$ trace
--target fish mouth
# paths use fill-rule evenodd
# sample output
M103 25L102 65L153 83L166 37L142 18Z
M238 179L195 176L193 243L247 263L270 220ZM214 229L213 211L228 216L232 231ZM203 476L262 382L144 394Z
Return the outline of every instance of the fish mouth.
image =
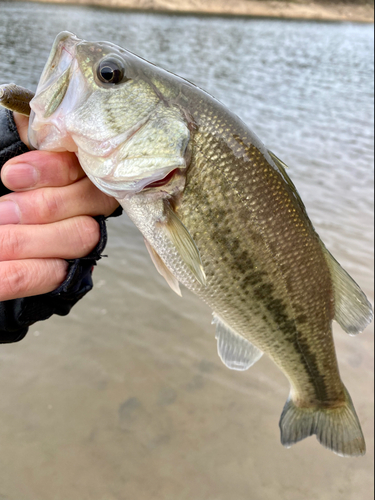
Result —
M36 149L43 149L60 150L67 149L74 152L76 148L72 141L67 141L64 148L53 148L50 137L59 138L63 135L61 129L62 121L58 115L58 110L68 93L72 99L69 107L73 108L76 104L78 97L74 98L74 88L77 85L72 84L72 74L76 68L75 58L77 45L83 41L68 31L64 31L57 36L54 42L48 59L41 76L36 92L35 96L30 103L31 110L28 133L30 145ZM44 143L47 137L49 137L48 146Z
M174 169L167 174L164 178L154 181L146 185L145 186L142 191L147 190L145 189L160 188L166 186L168 183L172 181L175 176L176 175L181 172L180 169L176 168L178 169Z
M66 92L69 82L69 73L71 68L72 62L75 57L76 51L76 46L83 41L68 31L64 31L57 36L54 42L48 59L40 78L36 93L36 96L41 95L48 91L50 102L46 102L47 106L43 109L44 100L36 98L33 103L35 108L43 108L37 110L42 112L44 117L48 118L61 103Z

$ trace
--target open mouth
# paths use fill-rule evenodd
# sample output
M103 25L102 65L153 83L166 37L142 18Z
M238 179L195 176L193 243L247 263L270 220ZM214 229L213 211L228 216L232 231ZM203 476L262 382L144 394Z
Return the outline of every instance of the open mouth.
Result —
M70 32L62 32L56 37L47 62L40 79L36 93L30 104L32 111L30 115L29 126L29 141L33 148L39 149L44 146L45 138L49 135L56 137L60 134L60 124L58 118L55 114L58 110L66 96L71 86L71 70L74 59L75 51L76 46L82 41ZM48 141L48 148L52 147L51 141Z
M146 185L142 190L147 189L161 187L167 184L172 180L176 173L180 171L180 169L175 169L170 172L162 179L158 180Z

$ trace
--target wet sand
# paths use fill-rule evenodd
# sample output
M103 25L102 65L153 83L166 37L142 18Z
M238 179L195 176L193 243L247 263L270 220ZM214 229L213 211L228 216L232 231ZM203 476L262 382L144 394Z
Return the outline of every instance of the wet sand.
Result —
M320 20L329 21L346 21L370 23L374 22L374 4L370 1L324 1L296 0L292 1L272 0L236 0L231 2L226 0L113 0L36 0L41 2L99 6L107 8L113 8L170 13L241 16Z

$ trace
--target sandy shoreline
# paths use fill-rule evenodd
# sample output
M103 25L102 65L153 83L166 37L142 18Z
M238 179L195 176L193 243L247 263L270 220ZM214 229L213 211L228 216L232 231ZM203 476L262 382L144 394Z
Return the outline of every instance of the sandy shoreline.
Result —
M237 0L230 2L226 0L207 0L203 2L199 0L78 0L74 1L68 0L36 0L40 2L53 3L78 4L122 9L189 14L264 17L270 17L294 19L303 19L333 21L345 21L370 23L374 23L374 8L373 3L357 2L351 1L347 2L334 0L328 2L303 0L284 1L280 0Z

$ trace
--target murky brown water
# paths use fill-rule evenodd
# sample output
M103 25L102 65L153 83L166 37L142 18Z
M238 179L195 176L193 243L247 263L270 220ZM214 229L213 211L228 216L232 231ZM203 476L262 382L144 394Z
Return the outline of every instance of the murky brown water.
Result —
M186 289L182 299L173 294L153 267L138 231L125 216L110 222L109 256L95 270L96 288L65 318L57 318L35 325L22 343L0 347L0 500L357 500L373 499L373 361L371 328L355 339L334 328L342 375L354 399L368 443L368 455L361 459L342 459L323 449L312 437L287 451L279 443L278 419L288 394L288 382L272 363L263 357L248 373L231 372L218 359L210 311ZM0 2L0 82L12 80L34 89L54 36L65 28L87 39L108 39L199 84L220 99L245 120L278 156L290 165L289 174L295 180L312 220L329 248L373 300L372 166L373 156L373 34L371 26L281 21L183 17L114 12L94 9Z

